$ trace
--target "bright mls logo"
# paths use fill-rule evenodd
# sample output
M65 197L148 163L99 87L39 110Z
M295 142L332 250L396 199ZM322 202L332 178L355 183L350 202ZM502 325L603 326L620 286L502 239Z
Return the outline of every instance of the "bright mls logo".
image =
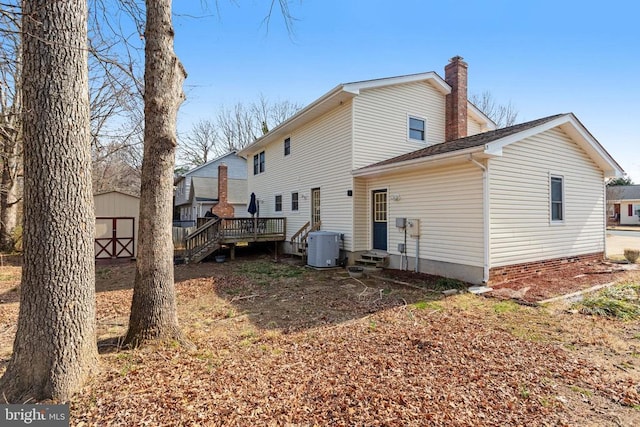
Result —
M69 405L0 405L0 426L22 426L29 425L53 427L69 427Z

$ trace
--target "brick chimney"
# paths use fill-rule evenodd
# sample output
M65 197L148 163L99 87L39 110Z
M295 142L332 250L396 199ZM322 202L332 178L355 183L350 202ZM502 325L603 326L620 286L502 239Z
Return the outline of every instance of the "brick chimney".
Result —
M450 141L467 136L467 74L468 64L459 56L454 56L445 67L445 80L452 88L451 93L446 96L446 109L445 116L446 120L445 127L445 140Z
M234 217L234 207L228 203L228 182L227 171L228 167L225 163L221 163L218 167L218 202L212 209L212 213L220 217L227 218Z

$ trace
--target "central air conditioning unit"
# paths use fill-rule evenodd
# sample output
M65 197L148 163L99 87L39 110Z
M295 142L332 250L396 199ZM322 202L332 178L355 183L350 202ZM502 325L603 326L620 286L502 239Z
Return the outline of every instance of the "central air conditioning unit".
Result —
M307 254L307 264L310 266L319 268L334 267L338 266L340 249L340 233L324 231L309 232Z

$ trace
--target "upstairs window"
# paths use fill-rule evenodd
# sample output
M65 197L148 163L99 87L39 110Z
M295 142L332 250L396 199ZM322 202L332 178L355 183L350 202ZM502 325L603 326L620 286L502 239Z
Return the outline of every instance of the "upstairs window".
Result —
M559 176L550 176L550 199L551 221L554 222L560 222L564 221L564 198L563 177Z
M282 210L282 195L276 195L275 198L275 211L277 212L281 212Z
M295 192L291 193L291 210L293 211L297 211L299 210L298 193L299 192Z
M286 156L290 155L291 150L290 143L290 138L286 138L284 141L284 156Z
M264 172L265 170L265 152L263 151L258 154L254 155L253 161L254 175L257 175Z
M426 141L426 121L425 119L413 116L408 116L408 136L410 140L421 141L423 142Z

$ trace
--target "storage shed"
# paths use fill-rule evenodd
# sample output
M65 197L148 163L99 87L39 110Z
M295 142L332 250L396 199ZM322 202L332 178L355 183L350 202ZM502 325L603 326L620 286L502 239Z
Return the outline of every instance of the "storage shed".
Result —
M137 253L137 244L139 216L139 207L140 201L139 197L117 191L112 191L94 195L96 226L96 231L94 247L96 259L128 259L135 258Z

